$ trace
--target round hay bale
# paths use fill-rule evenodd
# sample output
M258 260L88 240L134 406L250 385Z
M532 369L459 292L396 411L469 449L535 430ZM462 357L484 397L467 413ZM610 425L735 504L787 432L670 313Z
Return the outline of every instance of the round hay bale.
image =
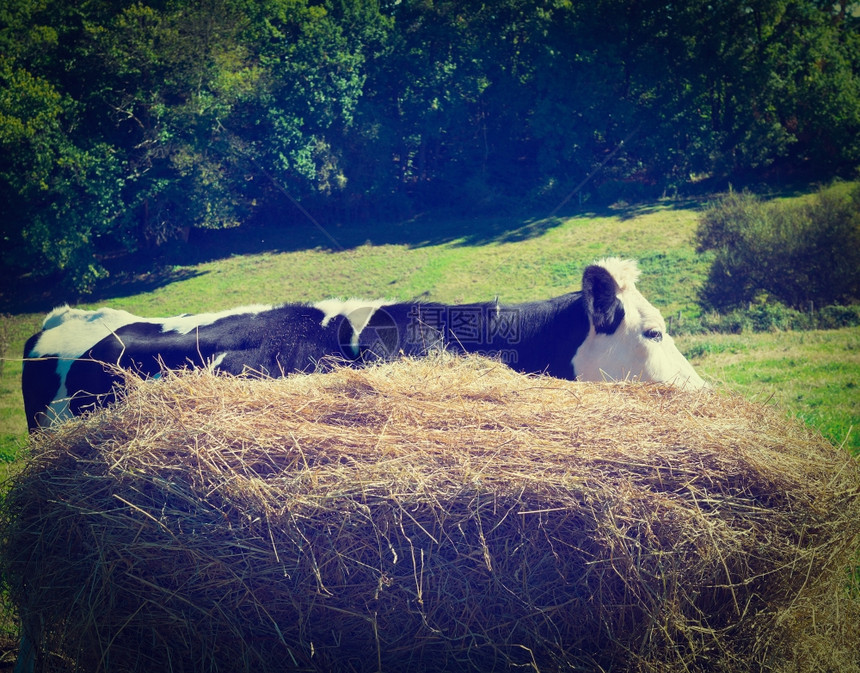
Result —
M3 577L29 633L37 642L41 670L132 671L661 671L858 671L858 599L848 588L860 537L860 467L856 460L778 410L730 395L640 384L582 384L522 375L487 359L442 356L275 380L224 377L201 371L174 373L156 382L131 381L122 403L34 438L31 463L15 482L3 508Z

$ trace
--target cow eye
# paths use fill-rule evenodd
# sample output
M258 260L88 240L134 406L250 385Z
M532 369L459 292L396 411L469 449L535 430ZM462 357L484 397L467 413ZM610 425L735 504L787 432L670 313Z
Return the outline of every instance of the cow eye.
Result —
M643 335L645 338L655 342L661 342L663 337L663 333L657 329L649 329L644 332Z

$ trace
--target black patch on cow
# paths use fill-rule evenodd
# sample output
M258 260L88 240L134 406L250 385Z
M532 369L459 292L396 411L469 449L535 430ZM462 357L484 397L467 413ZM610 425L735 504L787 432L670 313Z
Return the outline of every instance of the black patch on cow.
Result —
M617 297L618 285L614 278L604 267L592 265L587 267L583 275L583 294L587 312L596 332L602 334L614 334L625 317L623 305Z
M31 354L41 334L40 332L28 339L24 348L24 357L22 377L22 391L28 428L31 431L39 427L38 414L44 414L58 392L61 380L57 370L58 360L55 354L31 359Z
M397 357L400 350L400 330L393 317L383 308L378 308L373 311L362 330L357 335L349 316L338 316L334 319L339 321L337 329L339 347L341 355L348 361L358 361L366 363L382 360L391 360ZM367 308L360 308L354 312L357 318L364 319Z
M66 377L66 388L69 394L69 411L76 416L92 411L115 401L114 387L123 382L123 376L121 371L103 361L94 361L88 352L71 365Z
M374 311L358 338L359 350L358 357L364 362L370 362L380 360L392 360L398 357L402 350L401 339L401 330L392 314L383 307Z
M375 312L360 336L361 360L392 359L401 355L420 357L432 351L443 349L460 353L474 353L498 359L518 371L529 373L546 373L557 378L574 379L572 358L587 336L589 324L580 293L571 293L554 299L510 305L486 303L451 305L432 303L407 303L387 305Z

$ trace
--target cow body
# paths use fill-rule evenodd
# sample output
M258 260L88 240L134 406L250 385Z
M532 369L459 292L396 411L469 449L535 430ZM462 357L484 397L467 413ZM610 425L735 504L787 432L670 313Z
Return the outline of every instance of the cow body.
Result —
M545 373L558 378L592 380L633 378L680 383L696 388L705 385L666 334L662 317L634 288L638 273L634 262L608 259L586 268L582 290L544 301L510 305L490 303L457 305L328 300L312 305L250 306L223 312L152 319L108 308L87 311L65 307L53 310L44 320L42 331L30 338L25 346L22 385L28 425L32 430L114 400L113 390L128 370L144 377L157 377L163 370L187 367L206 367L227 373L281 376L294 372L317 370L338 362L354 365L406 356L422 356L435 349L477 353L499 358L514 369L529 373Z

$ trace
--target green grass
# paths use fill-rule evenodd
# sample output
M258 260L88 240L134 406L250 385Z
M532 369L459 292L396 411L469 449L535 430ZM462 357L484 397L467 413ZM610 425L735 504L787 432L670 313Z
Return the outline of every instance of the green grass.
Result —
M176 264L170 271L177 280L156 288L83 306L107 305L148 316L216 310L245 303L274 303L317 300L332 296L401 299L429 299L447 302L490 300L497 297L504 302L540 299L579 289L582 268L596 258L612 255L638 258L643 271L640 289L677 327L700 316L695 296L707 275L710 258L696 253L692 241L701 203L660 202L652 204L574 217L544 220L516 217L475 219L428 217L374 227L330 227L330 233L345 249L336 252L310 247L325 242L310 225L291 225L266 252L267 243L251 244L241 238L233 239L238 254L200 263ZM776 400L791 413L821 428L834 442L841 443L854 425L846 446L860 451L857 431L858 327L830 332L806 333L678 336L679 347L691 354L701 374L747 395ZM21 353L24 340L39 327L42 313L21 313L7 318L10 345L0 382L0 460L13 460L18 454L27 434L20 392Z
M24 343L29 336L38 329L41 319L38 315L26 314L18 316L2 315L0 319L5 323L2 328L7 336L8 344L3 363L0 378L0 483L4 481L6 469L4 464L14 460L20 454L20 449L26 441L26 423L24 418L20 384L22 365L21 357Z
M835 444L860 455L860 328L844 328L828 331L785 332L733 335L691 335L683 338L681 347L696 368L712 381L752 399L772 401L786 409L788 413L817 428Z

